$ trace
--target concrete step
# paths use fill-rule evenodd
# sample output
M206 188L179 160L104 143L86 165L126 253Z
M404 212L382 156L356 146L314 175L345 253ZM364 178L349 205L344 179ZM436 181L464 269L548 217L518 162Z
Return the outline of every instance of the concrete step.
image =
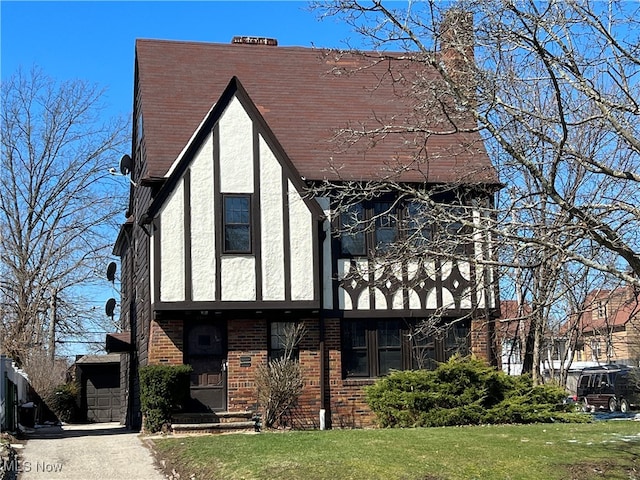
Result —
M174 434L185 433L218 433L232 431L252 431L259 432L261 427L261 417L254 412L250 411L234 411L230 412L181 413L172 415L172 429Z
M252 421L245 421L243 422L206 423L182 424L172 424L172 429L174 434L208 434L230 432L238 432L242 431L251 432L256 432L260 429L256 427L256 422Z
M225 412L184 413L177 413L172 415L172 423L222 423L227 422L242 421L254 418L254 412L250 411L227 411Z

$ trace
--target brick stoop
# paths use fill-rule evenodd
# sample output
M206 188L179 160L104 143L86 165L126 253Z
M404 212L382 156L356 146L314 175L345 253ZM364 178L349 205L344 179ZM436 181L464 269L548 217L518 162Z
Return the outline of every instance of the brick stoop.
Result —
M254 432L259 432L261 427L261 419L259 415L251 411L243 411L241 412L218 412L196 413L182 413L172 415L172 430L174 434L206 434L251 431Z

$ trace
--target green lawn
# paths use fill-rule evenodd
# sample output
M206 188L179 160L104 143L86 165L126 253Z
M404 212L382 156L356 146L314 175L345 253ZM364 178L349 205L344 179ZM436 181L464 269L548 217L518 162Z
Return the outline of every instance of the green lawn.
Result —
M366 480L383 479L414 480L495 479L568 480L609 479L640 480L640 421L610 421L585 424L549 424L407 429L342 430L248 434L237 434L155 439L154 443L157 454L180 473L182 478L238 480L243 479Z

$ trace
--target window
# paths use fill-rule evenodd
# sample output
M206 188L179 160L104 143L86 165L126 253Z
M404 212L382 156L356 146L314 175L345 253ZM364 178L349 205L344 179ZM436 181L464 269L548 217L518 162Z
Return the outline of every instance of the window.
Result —
M364 207L360 204L349 205L347 210L340 215L342 232L341 237L341 253L344 255L366 255L365 230L364 232L365 222L365 214Z
M443 248L446 248L449 253L458 254L462 254L467 250L468 237L468 233L463 223L466 213L464 207L458 206L453 206L448 208L446 213L447 219L440 226L440 237L443 241Z
M410 335L411 342L412 362L412 369L418 369L433 370L437 368L437 338L432 335L426 335L420 332L412 332Z
M392 202L374 202L373 207L373 213L375 221L375 229L374 233L375 237L375 249L382 252L388 251L389 247L398 240L397 221L395 209Z
M344 378L371 378L385 375L394 370L403 370L413 368L435 369L439 362L445 361L455 354L467 355L470 350L469 333L470 321L455 321L448 327L442 326L434 331L443 333L425 334L419 327L419 320L411 325L401 319L381 319L379 320L343 320L341 328L342 340L342 361Z
M300 329L299 324L291 322L271 322L269 325L269 360L279 359L289 355L289 358L298 360L299 355L299 350L298 346L302 330Z
M391 245L398 240L397 211L393 202L387 201L378 201L350 205L340 216L341 244L341 254L348 256L362 256L367 255L368 250L387 251Z
M393 369L398 370L402 370L402 347L401 338L400 321L396 320L384 320L376 322L377 332L378 374L383 375L387 374Z
M469 244L469 229L464 223L469 214L467 207L456 205L446 205L440 221L436 224L426 202L416 199L401 202L384 198L351 205L340 214L340 223L337 228L341 231L341 253L345 256L364 256L373 251L384 253L388 252L393 244L398 242L401 237L415 247L424 247L430 245L436 239L440 241L438 248L452 254L464 254Z
M466 356L470 354L469 336L470 332L469 325L464 322L456 322L447 329L444 346L445 346L445 357L448 359L455 355Z
M597 361L600 359L601 355L601 348L600 341L598 340L592 340L590 344L591 349L592 353L592 359L593 361Z
M416 247L422 247L431 243L433 237L432 232L432 225L428 218L425 210L427 207L425 203L418 200L412 200L407 204L406 213L406 232L407 238L411 244Z
M357 320L355 321L345 321L343 325L343 368L346 377L375 377L387 374L393 369L400 370L405 367L402 362L402 349L403 351L401 324L400 320Z
M368 348L368 334L366 322L362 321L350 321L343 324L342 338L343 340L343 369L346 377L366 377L370 376Z
M601 318L606 318L607 314L607 305L603 301L599 301L598 304L598 317Z
M251 253L251 221L250 208L251 204L249 195L223 195L224 210L223 214L224 230L224 253Z

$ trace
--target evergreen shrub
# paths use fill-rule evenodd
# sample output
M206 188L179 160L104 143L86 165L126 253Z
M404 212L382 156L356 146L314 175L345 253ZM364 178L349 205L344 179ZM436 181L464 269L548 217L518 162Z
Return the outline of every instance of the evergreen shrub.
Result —
M453 358L435 370L395 371L365 389L366 401L376 416L381 427L416 427L489 424L504 423L529 423L583 421L584 417L573 413L562 403L566 396L564 389L553 385L533 386L530 376L509 376L477 359L469 358Z
M151 365L140 368L140 391L141 407L144 421L143 427L146 432L152 433L160 431L170 423L171 413L179 410L185 406L189 397L190 375L193 369L188 365Z
M52 392L45 396L44 400L48 408L55 414L59 421L67 423L72 422L76 422L80 420L80 411L77 400L79 395L79 386L74 382L63 384L56 387Z

